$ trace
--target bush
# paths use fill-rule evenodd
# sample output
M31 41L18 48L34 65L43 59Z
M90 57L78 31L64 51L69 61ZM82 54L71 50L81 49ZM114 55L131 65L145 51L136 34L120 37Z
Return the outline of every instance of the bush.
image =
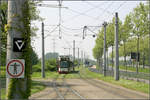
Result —
M56 63L56 59L48 59L50 60L46 60L45 65L46 69L44 70L51 71L56 71L57 64Z
M41 72L41 65L39 64L35 65L33 65L32 68L32 72Z
M46 60L45 63L45 71L56 71L57 68L55 67L57 66L56 61L55 59L48 59L50 60ZM33 65L32 68L32 72L41 72L41 64L40 61L37 65Z

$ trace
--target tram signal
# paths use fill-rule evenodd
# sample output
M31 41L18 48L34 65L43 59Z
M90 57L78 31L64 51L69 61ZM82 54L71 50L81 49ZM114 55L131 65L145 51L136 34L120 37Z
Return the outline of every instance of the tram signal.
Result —
M136 59L136 53L135 52L131 52L131 59Z
M140 53L132 52L131 53L131 59L137 59L138 62L140 59ZM138 54L139 55L137 55L137 54ZM137 57L138 56L138 59Z

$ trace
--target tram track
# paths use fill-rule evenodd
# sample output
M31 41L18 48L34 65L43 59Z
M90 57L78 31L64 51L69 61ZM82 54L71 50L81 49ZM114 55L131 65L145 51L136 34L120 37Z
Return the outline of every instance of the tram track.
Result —
M53 87L57 95L57 97L56 98L64 100L65 99L72 99L67 97L69 95L67 94L72 95L70 96L75 98L73 99L77 99L86 100L83 96L81 96L79 92L78 92L72 88L71 87L70 85L66 83L66 78L65 80L66 73L63 77L62 79L61 77L61 81L63 82L57 82L58 78L58 77L53 80Z
M76 96L80 98L78 99L87 100L82 96L81 96L79 92L78 92L74 89L70 87L71 86L67 84L65 78L62 79L63 81L64 86L67 88L68 92L69 91L75 95ZM65 94L66 94L66 93L65 92Z
M118 89L111 86L103 83L95 80L91 78L89 79L83 78L79 72L79 74L80 78L87 83L93 86L103 90L104 91L105 91L111 94L116 95L120 98L130 99L130 97L124 96L126 95L120 94L118 93ZM109 89L112 88L114 89Z

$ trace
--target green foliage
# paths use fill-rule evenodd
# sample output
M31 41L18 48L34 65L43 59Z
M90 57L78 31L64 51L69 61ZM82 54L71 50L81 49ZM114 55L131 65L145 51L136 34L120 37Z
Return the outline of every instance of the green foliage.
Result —
M102 57L103 53L104 39L104 29L102 26L102 29L100 31L96 40L96 44L94 48L93 49L93 55L95 59L98 59ZM111 22L107 25L106 30L106 51L109 49L107 48L114 45L114 38L115 34L114 36L115 30L114 31L115 25L115 17L114 17ZM119 31L119 41L121 41L121 31ZM119 19L119 26L123 25L122 24L122 23ZM121 30L121 27L119 27L119 30Z
M41 83L37 81L32 81L31 94L32 94L42 91L44 89L45 89L46 86Z
M0 6L0 18L1 22L0 29L0 33L1 35L0 36L2 36L1 39L2 37L1 42L2 46L0 48L2 52L1 55L2 55L0 60L1 60L2 65L6 65L5 61L6 63L6 50L7 38L6 40L7 34L7 30L6 32L5 27L7 23L7 4L6 3L2 3Z
M57 66L56 68L57 63L56 65L56 59L48 59L50 60L46 60L45 63L45 71L56 71L56 70ZM33 74L36 72L41 72L41 63L39 62L38 64L34 65L33 64L32 70Z
M72 63L76 66L78 65L78 60L77 59Z
M56 59L50 59L45 61L45 65L46 69L44 70L55 71L56 71L57 66L56 68L57 63L56 65Z
M36 64L38 65L34 65L32 66L32 70L33 74L35 72L41 72L41 64Z
M148 56L147 56L149 51L148 46L149 44L148 39L149 27L150 21L149 23L148 17L149 9L148 4L146 4L140 3L136 8L125 17L125 21L123 22L122 23L119 19L119 56L125 56L123 57L130 56L131 51L132 52L140 52L140 64L143 64L143 62L146 64L148 64ZM95 59L99 59L102 57L103 53L103 39L104 29L102 28L99 33L97 38L95 42L97 43L93 49L93 55ZM115 46L114 45L114 37L115 29L114 31L115 25L115 18L113 18L111 22L110 21L106 28L106 34L107 48ZM110 55L112 58L112 53ZM137 39L139 36L139 40ZM139 44L138 43L139 41ZM139 46L139 49L138 47Z
M133 30L133 35L139 36L143 36L147 34L148 34L148 28L149 30L148 24L149 20L148 22L148 14L149 8L148 10L148 5L144 5L143 3L140 3L136 8L135 7L133 12L131 12L131 16L132 24L134 25Z
M94 48L93 49L93 55L95 59L101 58L103 54L103 43L104 45L103 40L104 29L102 27L102 29L98 35L97 39L96 40L96 44Z
M32 65L36 65L39 61L38 59L38 55L36 53L33 49L32 47L32 51L30 52L32 52L30 56L32 60L31 61Z
M139 72L145 73L149 73L149 68L144 68L146 69L140 68L139 67ZM136 68L131 66L127 66L127 70L132 71L134 71L135 73L136 69ZM119 68L125 70L126 70L126 67L125 66L121 66L120 64Z

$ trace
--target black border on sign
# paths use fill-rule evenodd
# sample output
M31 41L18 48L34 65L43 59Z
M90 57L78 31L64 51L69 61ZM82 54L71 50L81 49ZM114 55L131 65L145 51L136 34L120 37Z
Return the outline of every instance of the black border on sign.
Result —
M14 60L10 61L7 65L7 73L11 76L15 78L20 76L20 74L21 76L24 71L24 66L22 62L18 60ZM20 72L18 75L12 75L9 71L8 69L10 64L14 62L17 62L21 64L22 68L21 74Z

